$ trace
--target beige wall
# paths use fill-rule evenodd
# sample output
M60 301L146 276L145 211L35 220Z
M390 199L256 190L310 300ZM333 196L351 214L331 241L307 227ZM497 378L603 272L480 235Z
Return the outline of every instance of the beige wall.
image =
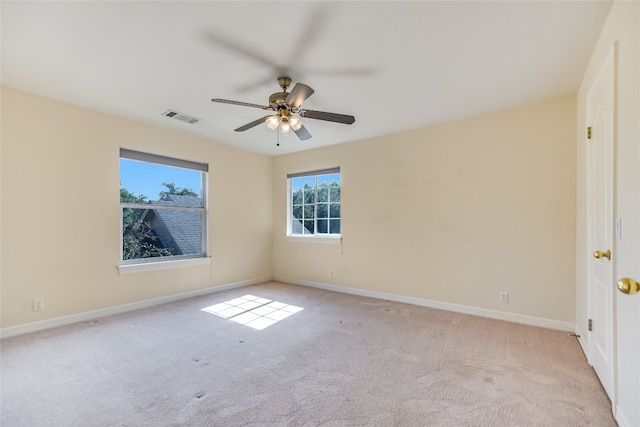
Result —
M1 140L2 252L1 270L2 328L6 327L257 278L272 276L272 159L201 139L148 126L3 87L1 100L2 114ZM120 146L210 163L209 173L211 265L120 276L116 267L119 261L119 150ZM30 310L33 298L45 298L45 311L36 312Z
M575 314L575 248L576 98L571 96L543 104L438 126L278 157L274 161L274 276L282 279L331 284L507 312L573 323ZM286 173L340 166L342 175L342 217L343 245L290 242L286 238ZM509 304L499 304L499 291L509 291ZM328 269L334 272L332 280L327 277Z
M240 281L273 276L287 280L310 281L571 322L575 315L575 97L568 97L539 105L423 129L274 158L241 151L220 144L159 129L3 87L2 96L2 272L2 328ZM211 241L212 265L119 276L116 267L119 258L118 153L119 146L210 163ZM342 166L344 245L296 243L285 240L286 173L333 166ZM31 300L45 297L46 311L32 312ZM498 304L498 291L510 292L509 304ZM333 280L327 277L328 269L334 272Z

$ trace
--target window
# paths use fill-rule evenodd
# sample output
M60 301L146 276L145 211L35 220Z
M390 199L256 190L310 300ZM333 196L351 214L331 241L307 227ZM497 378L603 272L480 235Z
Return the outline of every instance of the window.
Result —
M341 230L341 190L340 167L302 173L288 174L289 201L288 206L288 235L292 236L315 237L339 237Z
M208 168L207 164L178 159L120 148L120 199L121 221L121 265L172 260L202 258L207 256L207 213L206 188Z

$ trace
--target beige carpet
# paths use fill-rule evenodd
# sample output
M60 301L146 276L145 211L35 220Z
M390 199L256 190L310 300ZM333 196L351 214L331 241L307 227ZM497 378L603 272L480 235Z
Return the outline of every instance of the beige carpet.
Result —
M3 340L1 351L1 427L24 426L464 426L615 426L607 397L574 338L567 333L421 307L277 283L269 283L204 296L138 311ZM249 314L218 304L247 295L260 298L261 309ZM261 330L237 322L254 319L254 326L283 319Z

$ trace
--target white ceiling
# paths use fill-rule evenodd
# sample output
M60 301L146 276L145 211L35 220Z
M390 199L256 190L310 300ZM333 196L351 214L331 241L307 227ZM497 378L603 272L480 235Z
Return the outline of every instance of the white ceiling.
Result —
M607 1L385 2L182 1L44 2L1 1L1 84L77 105L268 155L278 155L437 124L539 102L575 93L611 4ZM275 78L284 73L316 90L303 106L309 109L355 115L353 126L308 119L304 123L314 138L300 142L294 134L281 140L281 146L276 148L276 134L262 125L241 133L232 130L266 114L262 109L211 103L213 97L266 105L270 94L280 90ZM194 126L161 115L170 108L204 120Z

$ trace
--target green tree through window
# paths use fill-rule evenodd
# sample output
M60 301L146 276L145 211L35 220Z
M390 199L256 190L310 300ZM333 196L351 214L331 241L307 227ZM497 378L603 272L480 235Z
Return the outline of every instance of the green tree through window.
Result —
M289 235L336 235L341 233L341 186L339 168L326 171L309 172L308 174L295 174L289 176L289 185L291 190L289 208Z

